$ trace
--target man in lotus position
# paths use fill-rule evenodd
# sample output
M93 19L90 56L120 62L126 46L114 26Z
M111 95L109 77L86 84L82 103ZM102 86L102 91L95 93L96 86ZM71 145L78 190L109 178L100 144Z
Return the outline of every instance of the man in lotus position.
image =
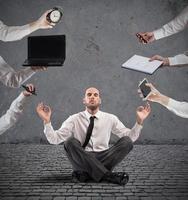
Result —
M115 115L100 111L99 109L101 102L100 94L98 89L91 87L86 90L83 100L83 104L85 105L85 111L80 112L69 117L58 130L54 130L50 122L51 114L51 108L42 103L38 104L36 110L41 119L44 121L44 132L48 141L52 144L59 144L63 141L65 150L74 170L73 175L80 181L94 180L98 182L105 180L112 183L116 183L120 185L125 185L128 181L128 174L124 172L116 173L112 171L115 166L124 159L125 156L130 152L133 147L133 142L137 140L141 132L143 121L146 119L150 112L150 107L148 103L145 107L142 106L138 107L136 113L136 122L133 128L131 129L126 128L120 120ZM111 133L115 134L120 138L113 146L109 148L109 144Z

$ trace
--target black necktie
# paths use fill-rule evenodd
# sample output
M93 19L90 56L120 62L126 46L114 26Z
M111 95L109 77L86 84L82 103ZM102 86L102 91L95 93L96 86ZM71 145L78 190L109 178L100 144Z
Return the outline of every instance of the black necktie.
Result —
M94 125L94 120L96 117L95 116L91 116L90 118L90 122L87 130L85 141L82 147L85 148L87 145L90 139Z

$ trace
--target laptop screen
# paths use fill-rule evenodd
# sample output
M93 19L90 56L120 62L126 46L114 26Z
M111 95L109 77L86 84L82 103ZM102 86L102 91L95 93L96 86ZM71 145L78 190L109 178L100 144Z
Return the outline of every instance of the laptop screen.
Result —
M54 35L52 36L34 36L28 37L28 59L65 59L65 39L65 35Z

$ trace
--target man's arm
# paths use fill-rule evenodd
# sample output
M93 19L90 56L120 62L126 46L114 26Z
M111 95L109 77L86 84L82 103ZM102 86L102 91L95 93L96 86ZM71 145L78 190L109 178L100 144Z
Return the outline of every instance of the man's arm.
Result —
M50 144L59 144L63 142L72 135L73 124L72 119L70 116L62 125L59 130L54 130L54 129L51 123L51 109L50 107L43 104L44 103L39 103L36 109L37 112L39 116L43 121L44 125L44 133L47 139Z
M126 136L130 137L130 138L133 142L136 141L140 134L142 129L142 125L141 125L137 123L136 122L132 129L130 129L124 126L124 124L116 117L114 121L114 124L112 129L112 133L116 135L120 138Z
M116 135L121 138L121 137L126 136L130 137L130 138L134 143L137 140L141 132L143 126L142 125L144 121L148 116L151 111L150 105L149 104L145 104L147 105L143 107L143 106L138 107L136 113L136 122L132 129L126 128L122 122L116 117L114 120L114 125L112 129L112 133Z
M186 51L185 54L180 54L173 57L163 57L159 55L154 55L156 56L151 57L149 61L151 61L158 60L163 62L162 65L165 66L178 66L187 65L188 63L188 56Z
M45 67L30 67L22 69L18 71L16 71L6 63L2 57L0 55L0 81L5 85L9 87L15 88L19 87L30 78L31 78L31 76L35 74L36 71L42 71L46 69Z
M188 56L184 54L181 54L177 55L173 57L168 57L169 61L169 65L172 66L180 65L178 66L184 65L188 65Z
M23 112L25 101L26 103L26 97L32 95L32 94L26 91L24 91L13 101L10 107L7 111L0 119L0 135L2 134L16 123L20 117ZM28 90L32 91L34 90L34 86L32 84L28 84L27 87L31 88Z
M5 25L1 20L0 23L0 40L7 42L8 41L12 41L19 40L33 32L39 29L46 29L51 28L55 25L51 23L50 23L46 20L46 16L50 10L48 10L37 20L29 24L21 26L9 26Z
M182 117L183 118L188 118L188 102L183 102L177 101L171 98L170 97L168 103L165 107L172 112L178 116Z
M149 32L140 32L136 34L136 35L141 43L146 44L150 43L154 41L162 38L167 37L181 31L187 26L188 22L188 5L178 16L168 23L163 26L163 27L153 31Z
M155 39L157 40L162 38L167 37L174 34L179 32L183 30L188 24L188 5L180 14L171 21L163 26L163 27L154 31L153 31Z
M151 93L147 98L147 100L158 103L162 105L168 109L175 114L179 116L184 118L188 118L188 102L180 102L173 99L160 93L151 83L148 83L147 86L149 86L151 89Z

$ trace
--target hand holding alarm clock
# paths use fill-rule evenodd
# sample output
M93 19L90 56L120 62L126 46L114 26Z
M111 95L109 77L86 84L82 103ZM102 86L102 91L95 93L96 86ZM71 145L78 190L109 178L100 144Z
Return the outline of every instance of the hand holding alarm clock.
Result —
M62 14L62 9L59 7L55 7L47 14L46 18L49 23L57 23L61 20L63 13Z

